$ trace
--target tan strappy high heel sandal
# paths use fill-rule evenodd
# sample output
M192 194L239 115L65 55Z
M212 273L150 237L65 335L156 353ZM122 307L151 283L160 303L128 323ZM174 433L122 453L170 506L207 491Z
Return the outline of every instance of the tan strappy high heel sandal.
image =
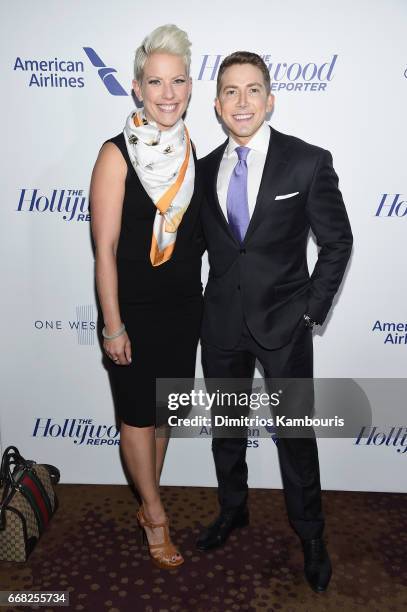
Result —
M142 529L143 540L148 546L152 561L159 567L163 569L173 569L180 566L184 563L184 559L171 541L169 533L169 523L168 519L162 523L154 523L147 521L144 515L142 507L141 506L136 515L141 531ZM163 534L163 541L159 543L153 544L149 543L145 527L153 530L156 529L161 529Z

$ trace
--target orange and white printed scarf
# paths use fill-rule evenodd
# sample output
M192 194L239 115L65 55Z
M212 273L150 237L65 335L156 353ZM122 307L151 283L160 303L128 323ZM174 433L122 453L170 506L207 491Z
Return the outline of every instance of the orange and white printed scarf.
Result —
M150 259L153 266L158 266L170 259L174 250L178 228L190 203L194 191L195 168L188 131L182 119L178 120L176 124L167 130L161 131L153 122L148 123L143 110L136 112L132 112L127 119L124 129L124 135L129 156L132 164L143 186L157 208L153 226Z

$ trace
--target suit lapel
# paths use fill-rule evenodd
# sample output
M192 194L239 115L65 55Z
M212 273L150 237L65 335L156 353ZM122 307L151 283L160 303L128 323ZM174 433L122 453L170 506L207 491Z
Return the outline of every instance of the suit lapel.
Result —
M255 207L243 242L245 244L250 238L253 233L260 223L267 211L274 201L275 197L278 193L279 183L288 163L288 158L285 145L280 133L271 128L271 132L269 145L266 158L263 172Z
M217 215L220 222L233 240L237 245L238 243L235 237L232 232L228 222L224 214L219 201L217 190L217 182L219 170L223 155L228 143L228 138L218 150L211 161L211 165L209 170L209 174L211 178L211 185L210 185L212 200L213 200Z
M255 230L261 222L267 211L274 201L279 189L279 183L288 163L288 157L284 139L280 133L270 127L270 140L261 181L254 210L244 239L243 244L246 244ZM227 139L218 149L211 159L208 173L210 182L209 188L211 199L213 202L219 221L236 244L240 246L231 230L228 222L223 212L219 202L217 190L217 180L221 161L228 142Z

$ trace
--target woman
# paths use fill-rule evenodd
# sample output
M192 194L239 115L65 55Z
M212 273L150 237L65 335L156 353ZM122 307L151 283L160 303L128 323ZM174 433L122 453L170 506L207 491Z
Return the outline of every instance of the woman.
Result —
M201 260L203 249L199 220L201 190L196 180L194 153L182 117L187 107L191 91L190 66L190 43L185 32L172 25L165 25L153 31L136 51L134 92L144 106L140 111L133 111L127 119L123 132L106 142L102 147L93 172L91 190L92 230L96 248L96 283L104 321L103 347L110 360L110 376L121 426L121 447L125 462L142 501L137 517L147 539L152 559L161 567L171 569L183 563L182 557L170 540L167 519L160 497L159 481L169 436L157 436L155 378L193 378L202 309Z

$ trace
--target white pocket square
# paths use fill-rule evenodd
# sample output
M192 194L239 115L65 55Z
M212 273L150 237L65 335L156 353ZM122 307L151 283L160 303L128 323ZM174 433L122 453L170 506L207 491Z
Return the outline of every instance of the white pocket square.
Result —
M281 200L289 198L295 196L299 194L299 192L294 192L292 193L291 193L283 195L279 195L275 197L275 200Z

